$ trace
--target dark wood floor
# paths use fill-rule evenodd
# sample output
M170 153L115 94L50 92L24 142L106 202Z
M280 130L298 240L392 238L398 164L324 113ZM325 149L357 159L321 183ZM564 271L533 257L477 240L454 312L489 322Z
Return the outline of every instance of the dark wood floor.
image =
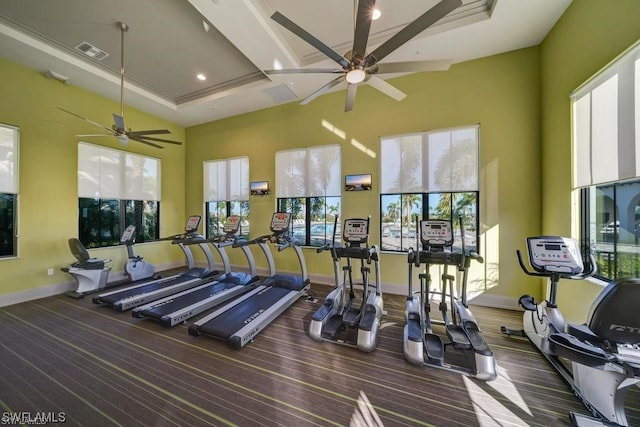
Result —
M0 308L0 406L3 417L24 411L30 416L50 416L61 413L68 425L96 426L109 425L188 426L203 425L275 426L328 425L375 425L375 421L386 426L423 425L448 426L556 426L569 425L568 411L587 412L582 405L528 341L501 336L500 326L521 326L521 313L480 307L471 307L499 364L499 379L486 383L448 371L411 365L403 359L404 297L385 295L386 315L377 350L364 354L353 348L309 339L305 329L328 287L313 286L318 302L300 300L257 336L257 340L238 351L207 337L191 337L186 324L167 330L152 320L132 318L130 312L116 313L111 308L94 305L89 297L78 301L62 295ZM634 395L631 423L640 424L640 401Z

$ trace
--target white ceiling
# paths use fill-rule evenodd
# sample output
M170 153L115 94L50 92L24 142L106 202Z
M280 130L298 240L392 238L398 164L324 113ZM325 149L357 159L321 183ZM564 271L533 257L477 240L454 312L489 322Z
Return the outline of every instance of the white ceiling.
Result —
M354 1L346 0L36 0L3 0L0 9L0 56L44 73L49 70L69 78L68 84L82 87L115 100L120 101L120 31L117 22L125 22L130 28L124 35L125 84L124 99L126 104L186 127L305 98L335 77L330 74L307 74L265 75L262 70L278 68L339 68L336 63L269 18L277 10L337 52L344 55L352 47L354 23ZM572 0L463 0L463 5L436 24L406 43L380 62L388 62L450 59L457 63L536 45L541 42L569 5ZM382 11L382 18L372 23L367 53L436 4L438 0L377 0L376 7ZM101 61L89 58L74 48L81 42L87 42L109 54ZM207 74L205 83L194 79L197 72ZM344 82L332 90L345 90ZM381 78L395 77L388 73ZM204 22L210 27L206 32Z

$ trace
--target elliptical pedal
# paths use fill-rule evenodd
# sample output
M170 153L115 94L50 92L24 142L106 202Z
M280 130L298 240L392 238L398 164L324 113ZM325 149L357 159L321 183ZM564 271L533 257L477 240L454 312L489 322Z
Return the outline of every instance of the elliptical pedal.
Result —
M455 349L464 350L470 349L472 345L467 335L461 326L450 324L446 326L446 332L449 339L453 345Z
M341 329L343 321L343 315L337 314L331 317L327 322L324 327L322 331L325 338L333 338Z
M474 322L470 321L465 321L463 324L464 330L474 350L478 353L486 355L491 355L492 353L482 334L479 329L478 325Z
M444 360L444 344L439 336L435 334L430 333L426 333L424 339L424 347L429 363L438 365L442 367Z

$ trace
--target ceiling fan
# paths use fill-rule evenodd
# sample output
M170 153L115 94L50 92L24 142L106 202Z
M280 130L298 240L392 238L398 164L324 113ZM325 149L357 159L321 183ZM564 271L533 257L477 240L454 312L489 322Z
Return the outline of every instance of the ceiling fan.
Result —
M326 73L339 74L339 76L314 92L302 101L300 105L305 105L344 81L348 82L345 106L345 113L352 110L358 85L364 82L399 101L405 98L405 94L382 79L375 74L447 70L451 64L451 60L413 61L378 64L383 58L454 10L462 4L462 0L442 0L370 53L365 55L375 3L375 0L359 0L356 14L353 46L351 51L343 56L319 40L302 28L277 11L270 18L302 39L339 64L341 68L335 69L293 69L265 70L265 74Z
M127 24L123 22L118 22L117 25L121 32L121 57L120 80L120 115L113 113L113 117L114 123L111 128L108 127L60 107L58 109L88 122L101 128L108 133L102 134L96 134L76 135L81 137L110 136L115 136L125 146L130 139L153 147L162 149L164 147L154 142L167 143L181 145L181 142L153 137L148 135L170 134L170 130L164 129L133 131L125 126L124 115L124 34L129 28Z

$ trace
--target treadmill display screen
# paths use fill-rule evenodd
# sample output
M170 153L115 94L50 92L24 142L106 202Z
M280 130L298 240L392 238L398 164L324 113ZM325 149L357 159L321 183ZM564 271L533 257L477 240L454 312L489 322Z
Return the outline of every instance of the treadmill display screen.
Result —
M185 232L192 232L197 231L200 223L201 217L202 216L194 215L188 218L187 223L185 227Z

